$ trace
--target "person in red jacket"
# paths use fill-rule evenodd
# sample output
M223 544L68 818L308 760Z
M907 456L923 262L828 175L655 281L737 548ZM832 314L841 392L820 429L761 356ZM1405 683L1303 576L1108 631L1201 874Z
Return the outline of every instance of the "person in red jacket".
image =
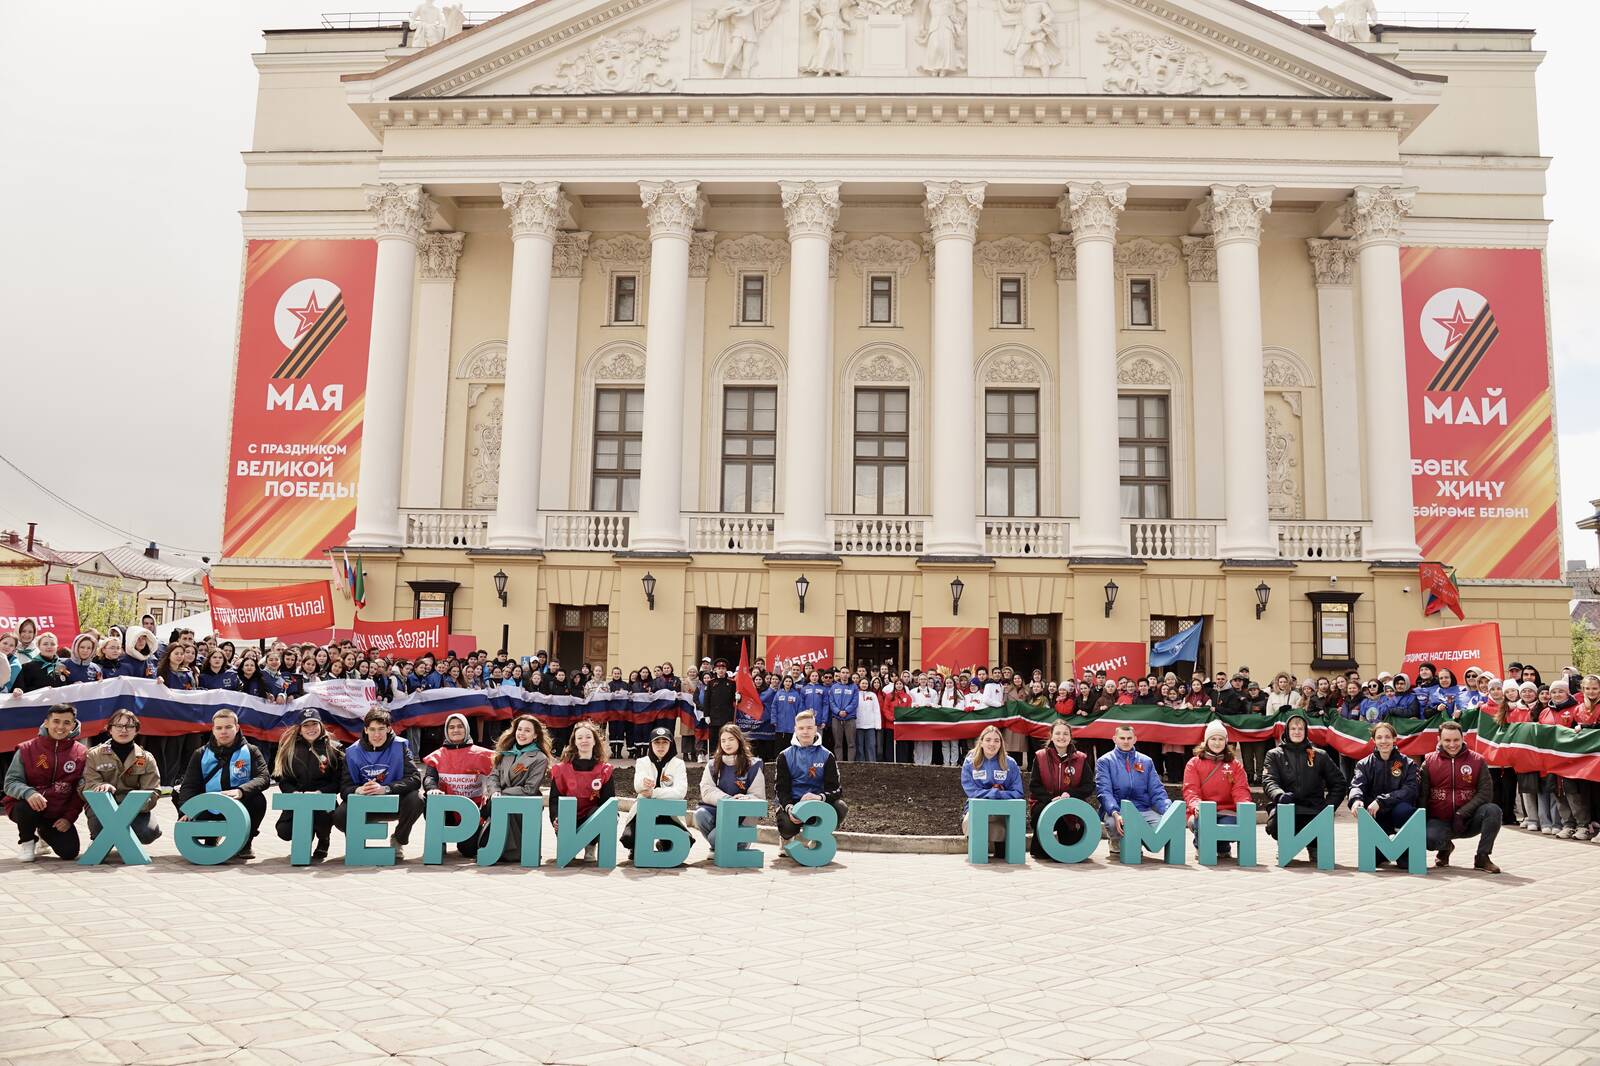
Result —
M494 772L495 752L474 744L467 717L459 713L452 713L445 720L443 745L423 758L423 789L426 796L446 794L464 796L472 800L479 809L479 823L486 798L483 780ZM472 836L456 845L463 858L474 858L479 850L479 832L474 832Z
M4 776L4 810L17 825L19 833L19 856L22 862L34 862L39 838L63 860L76 859L82 846L75 823L84 803L79 787L87 760L87 748L77 740L79 729L75 707L64 703L50 707L38 735L19 746Z
M1035 754L1028 788L1029 820L1033 835L1030 851L1039 859L1049 858L1038 838L1037 826L1039 815L1050 802L1063 797L1073 797L1095 806L1094 764L1087 753L1075 747L1071 722L1062 717L1052 724L1049 741ZM1055 826L1056 840L1064 847L1076 844L1086 832L1086 826L1081 818L1069 815L1057 819Z
M1202 741L1184 768L1182 794L1187 810L1187 817L1198 847L1198 820L1200 803L1208 801L1216 804L1218 824L1237 824L1238 804L1252 801L1245 769L1234 746L1229 740L1226 726L1220 719L1212 719L1206 726ZM1224 842L1218 846L1218 858L1232 858L1232 843Z
M1449 866L1455 838L1480 836L1474 867L1494 875L1502 871L1491 859L1493 844L1503 822L1503 811L1491 799L1493 792L1488 766L1482 756L1466 748L1460 723L1447 719L1439 725L1438 749L1423 758L1419 771L1419 795L1427 811L1427 848L1437 852L1435 865L1441 868Z

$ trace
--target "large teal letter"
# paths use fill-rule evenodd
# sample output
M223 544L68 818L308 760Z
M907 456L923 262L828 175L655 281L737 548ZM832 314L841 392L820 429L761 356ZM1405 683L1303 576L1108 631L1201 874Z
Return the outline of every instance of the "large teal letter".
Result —
M238 801L219 793L203 793L190 798L180 809L180 815L185 819L174 826L174 839L180 856L195 865L216 865L232 859L248 842L250 833L250 819L247 809ZM221 820L194 821L201 812L220 815ZM207 846L196 843L199 838L220 838L218 844Z
M1200 864L1206 866L1216 866L1219 844L1225 842L1237 843L1239 851L1238 864L1243 867L1257 866L1256 845L1256 809L1254 803L1240 803L1237 809L1237 825L1218 824L1216 803L1205 801L1199 805L1197 824L1197 851Z
M1039 845L1048 857L1060 863L1079 863L1091 856L1101 840L1103 829L1098 812L1083 800L1073 797L1059 797L1048 804L1040 813L1035 825L1035 835ZM1084 824L1084 832L1078 843L1064 847L1056 837L1056 825L1060 818L1074 815Z
M353 792L346 798L347 808L345 865L350 866L393 866L396 862L395 849L387 843L377 844L388 834L383 822L369 822L371 815L398 814L399 796L392 794L363 795Z
M132 831L131 825L153 793L149 791L131 791L119 805L110 793L89 791L84 793L84 799L90 811L100 823L101 829L77 861L83 865L95 865L103 862L112 849L116 850L125 865L141 865L150 863L150 858Z
M1183 864L1185 860L1186 807L1181 803L1171 803L1155 827L1150 826L1136 806L1130 800L1123 800L1121 806L1123 833L1121 844L1121 859L1126 864L1138 864L1142 862L1142 853L1148 845L1150 851L1162 850L1167 864Z
M1358 835L1358 869L1362 872L1375 872L1378 853L1398 864L1403 857L1406 861L1408 872L1414 875L1427 875L1426 824L1425 810L1415 810L1398 832L1391 837L1363 807L1357 807L1356 812Z
M331 793L315 792L295 792L291 793L275 793L272 797L271 806L273 810L292 812L291 827L291 847L290 860L292 865L302 866L310 864L314 831L313 814L317 812L330 812L335 809L338 797Z
M754 824L768 810L765 801L748 797L730 797L720 800L716 807L716 820L713 837L713 857L715 866L721 868L761 868L764 864L764 854L752 847L758 838L758 827ZM746 816L752 820L747 826L743 820Z
M690 852L692 839L680 820L687 819L687 802L683 799L659 799L647 797L637 799L634 808L634 867L644 869L665 869L682 865ZM659 851L655 847L658 842L667 843L666 849Z
M1019 799L971 799L968 804L967 817L968 859L971 864L987 864L990 860L990 849L988 841L988 827L992 819L1003 819L1005 826L1005 862L1011 866L1024 863L1024 842L1026 834L1026 801Z
M562 796L558 798L557 854L556 864L559 869L568 866L592 843L598 845L598 867L603 870L612 870L616 864L618 806L614 797L597 807L585 821L579 823L575 797Z
M800 865L815 867L824 866L832 861L837 851L837 842L833 836L838 824L838 813L823 800L807 800L793 805L792 817L801 826L797 838L784 845L785 852ZM806 846L811 842L817 843L815 848Z
M537 867L542 862L542 821L544 799L538 796L518 796L501 794L492 798L489 805L489 824L486 844L481 847L476 860L479 866L495 865L503 855L512 818L517 816L519 823L519 865L525 868Z
M476 836L480 829L480 809L470 797L447 794L425 797L425 818L424 864L435 865L442 863L447 845L460 843ZM459 816L453 825L449 817L452 813Z
M1317 865L1320 870L1334 869L1334 808L1325 805L1303 830L1296 826L1297 808L1292 804L1279 804L1277 811L1278 866L1285 867L1308 845L1314 844L1317 849Z

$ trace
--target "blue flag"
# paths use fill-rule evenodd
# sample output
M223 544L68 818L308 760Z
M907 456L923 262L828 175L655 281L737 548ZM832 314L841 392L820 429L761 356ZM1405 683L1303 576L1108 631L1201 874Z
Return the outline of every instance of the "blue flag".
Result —
M1196 662L1204 620L1197 620L1194 625L1158 642L1152 646L1148 661L1150 667L1166 666L1179 661Z

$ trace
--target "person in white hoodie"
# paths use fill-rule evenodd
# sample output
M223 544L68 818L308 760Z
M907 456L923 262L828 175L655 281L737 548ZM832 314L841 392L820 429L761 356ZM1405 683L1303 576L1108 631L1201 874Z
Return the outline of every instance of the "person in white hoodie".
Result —
M700 805L694 814L696 826L713 848L718 804L724 799L735 798L767 799L763 761L755 756L748 738L736 724L729 723L723 726L718 736L715 757L708 759L700 785ZM743 824L750 824L755 820L745 816Z
M657 726L651 733L648 747L644 755L635 762L633 784L635 795L640 798L669 799L686 799L688 780L686 765L677 752L672 729ZM636 852L636 816L624 828L619 840L631 854ZM656 850L665 850L663 841L656 841ZM684 824L682 820L675 819L680 825Z
M854 759L858 762L879 762L878 740L882 727L882 713L879 695L867 678L862 678L859 683Z
M915 686L910 689L911 707L931 707L940 705L940 692L931 685L929 675L924 672L917 676ZM913 764L927 766L932 765L933 740L918 740L913 742Z

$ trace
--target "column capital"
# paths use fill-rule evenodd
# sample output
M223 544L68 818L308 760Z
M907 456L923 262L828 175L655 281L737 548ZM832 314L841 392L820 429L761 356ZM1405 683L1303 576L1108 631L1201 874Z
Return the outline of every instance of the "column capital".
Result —
M419 277L423 280L446 280L453 281L456 277L458 262L463 246L464 234L460 232L435 232L423 234L420 242L418 264Z
M840 213L839 181L792 180L779 182L781 201L785 216L789 238L793 240L803 237L819 237L830 241Z
M552 276L556 278L580 278L582 274L583 261L586 256L591 235L589 231L570 230L557 233L553 257Z
M402 239L415 244L419 242L426 226L434 211L433 202L420 184L385 183L363 185L367 209L374 217L377 240Z
M661 237L674 237L689 242L704 213L705 199L700 193L698 181L666 181L639 181L641 198L646 214L652 240Z
M1341 210L1340 220L1353 234L1356 251L1369 244L1389 244L1398 246L1400 242L1402 222L1409 213L1418 190L1414 187L1372 186L1356 186Z
M1203 221L1210 229L1215 242L1218 246L1239 241L1259 244L1263 217L1270 212L1273 190L1272 186L1249 186L1241 184L1236 186L1212 185L1210 195L1203 208Z
M710 264L717 235L716 231L702 230L695 230L690 239L689 264L689 277L694 278L708 278L710 269Z
M535 182L501 183L502 202L510 216L510 227L513 238L536 237L554 241L560 227L570 219L570 203L557 182Z
M974 241L983 204L987 182L947 181L925 181L925 215L929 228L929 235L934 242L951 237Z
M1350 286L1352 281L1353 245L1350 240L1311 238L1306 241L1308 252L1313 266L1316 286Z
M1055 263L1055 273L1057 281L1074 281L1076 277L1076 256L1071 233L1054 233L1049 235L1050 251Z
M1115 241L1118 216L1125 208L1129 187L1128 183L1069 182L1058 204L1063 224L1069 230L1074 244L1090 240Z
M1191 236L1184 236L1181 241L1187 279L1191 283L1216 283L1218 278L1215 241L1212 236L1199 237Z

